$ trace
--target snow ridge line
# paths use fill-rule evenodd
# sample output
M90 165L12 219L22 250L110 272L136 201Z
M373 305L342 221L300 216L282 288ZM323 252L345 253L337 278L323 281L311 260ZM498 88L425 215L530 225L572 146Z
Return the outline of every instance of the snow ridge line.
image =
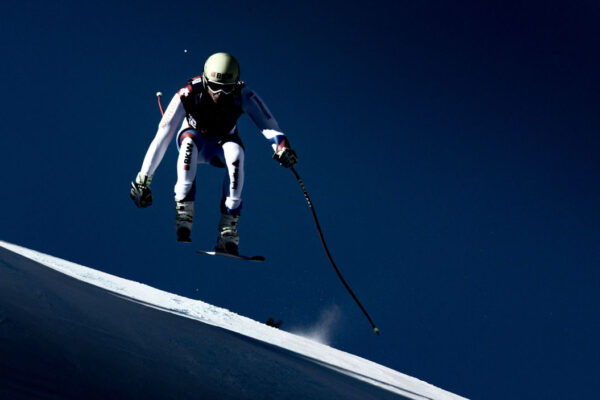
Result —
M288 332L275 329L266 325L235 313L206 303L163 291L138 282L132 281L62 259L12 244L0 240L0 246L25 257L79 280L104 289L119 297L139 304L193 319L282 348L306 359L379 387L415 400L465 400L460 396L446 391L428 383L368 360L354 355Z

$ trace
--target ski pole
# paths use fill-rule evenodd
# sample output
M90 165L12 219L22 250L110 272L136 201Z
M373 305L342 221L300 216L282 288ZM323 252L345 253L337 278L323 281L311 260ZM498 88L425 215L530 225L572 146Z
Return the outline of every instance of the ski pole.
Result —
M161 93L160 91L156 93L158 104L161 114L162 115L164 115L164 111L161 102L162 91Z
M326 244L316 213L314 206L308 194L303 182L295 168L291 167L290 169L294 174L303 192L313 216L321 242L328 258L338 277L368 320L377 336L380 332L364 307L360 302L343 277L335 263ZM163 106L162 108L161 100L162 92L157 92L158 105L162 115L164 115Z
M291 170L295 176L302 190L313 216L320 239L327 256L338 277L368 320L375 334L379 335L379 330L374 323L366 310L360 302L343 277L335 263L326 244L316 213L314 206L308 194L303 182L295 168L291 166Z

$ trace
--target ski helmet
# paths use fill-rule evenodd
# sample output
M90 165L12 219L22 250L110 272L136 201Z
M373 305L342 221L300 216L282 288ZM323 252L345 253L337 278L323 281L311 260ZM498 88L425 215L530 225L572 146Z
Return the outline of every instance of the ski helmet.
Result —
M240 70L238 62L233 56L227 53L221 52L211 55L205 62L203 75L206 80L212 82L224 84L233 84L238 82L240 77Z

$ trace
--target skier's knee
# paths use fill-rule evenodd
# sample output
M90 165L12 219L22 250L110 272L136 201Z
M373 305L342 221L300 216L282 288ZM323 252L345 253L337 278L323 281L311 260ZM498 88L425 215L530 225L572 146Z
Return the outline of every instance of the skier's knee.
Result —
M244 158L244 150L242 146L235 142L228 142L223 144L223 148L226 161L228 165L239 167L243 166Z
M182 150L185 146L185 145L189 143L194 146L196 145L195 141L195 137L193 134L189 133L186 133L182 134L179 140L180 140L180 146Z
M197 149L194 142L193 138L187 137L182 140L180 149L179 150L180 154L178 160L178 167L184 171L189 171L193 165L197 163Z
M178 138L178 142L180 147L183 147L183 144L185 140L191 140L195 146L196 144L197 146L196 139L196 135L194 131L189 130L180 134Z

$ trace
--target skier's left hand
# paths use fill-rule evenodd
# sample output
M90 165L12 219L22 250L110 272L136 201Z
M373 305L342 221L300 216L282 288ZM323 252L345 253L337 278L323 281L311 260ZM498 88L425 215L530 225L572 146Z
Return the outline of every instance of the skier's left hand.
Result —
M288 147L284 147L274 153L273 158L286 168L290 168L294 166L298 162L298 158L296 152L292 149Z

